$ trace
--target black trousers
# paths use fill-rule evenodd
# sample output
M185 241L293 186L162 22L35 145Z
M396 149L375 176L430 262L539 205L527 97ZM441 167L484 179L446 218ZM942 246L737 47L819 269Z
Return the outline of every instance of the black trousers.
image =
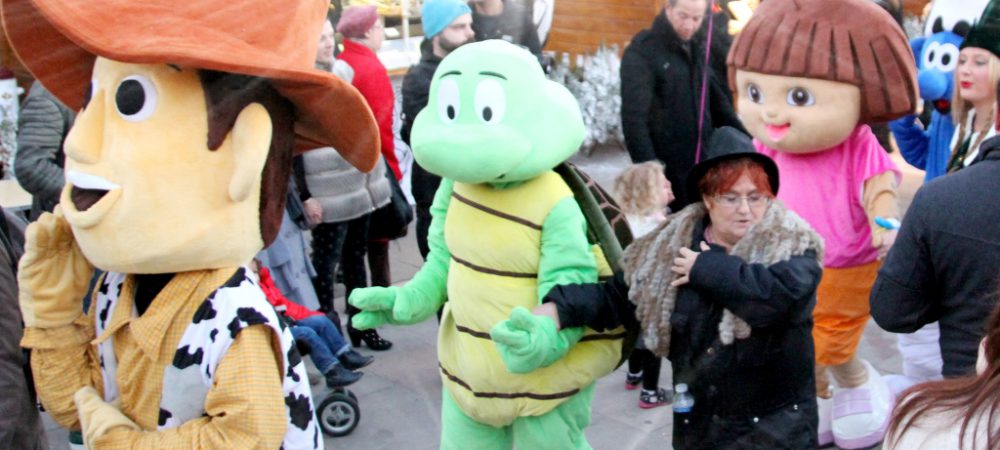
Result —
M334 289L337 264L342 264L347 299L353 290L367 286L367 273L365 265L365 256L367 251L368 231L370 215L366 214L358 218L343 222L321 224L313 229L312 254L312 261L318 275L313 281L320 305L321 310L327 312L340 331L340 322L334 308ZM358 310L347 303L346 310L349 320Z
M629 373L642 373L642 385L643 389L652 391L658 389L658 383L663 359L657 356L649 350L644 348L635 348L628 359Z

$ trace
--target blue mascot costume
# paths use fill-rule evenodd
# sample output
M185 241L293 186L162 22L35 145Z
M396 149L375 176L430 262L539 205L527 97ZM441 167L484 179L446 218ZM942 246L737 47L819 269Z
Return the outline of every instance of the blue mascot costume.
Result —
M925 104L925 109L931 108L931 119L926 131L917 121L914 115L904 117L890 123L890 127L903 157L909 164L926 171L925 182L945 174L951 151L950 145L955 128L950 111L954 85L954 72L957 66L960 46L971 26L979 18L988 0L936 0L927 19L924 36L913 39L911 43L918 66L919 93Z

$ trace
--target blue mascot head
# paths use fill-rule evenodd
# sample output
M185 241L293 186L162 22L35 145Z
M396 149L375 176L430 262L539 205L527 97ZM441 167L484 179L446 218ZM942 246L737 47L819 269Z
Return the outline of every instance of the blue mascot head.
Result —
M911 43L918 66L918 76L919 92L922 99L930 104L941 114L948 114L954 90L954 71L957 66L960 47L972 24L976 22L989 0L936 0L928 16L925 36L913 39Z

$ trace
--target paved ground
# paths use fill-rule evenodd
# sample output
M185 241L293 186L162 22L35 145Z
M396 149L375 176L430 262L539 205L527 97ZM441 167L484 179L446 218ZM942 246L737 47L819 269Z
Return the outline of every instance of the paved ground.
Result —
M397 449L428 450L439 448L441 387L436 364L436 322L431 320L418 325L407 327L387 327L380 333L396 344L389 352L371 352L362 346L362 353L376 354L376 362L364 369L365 377L350 388L360 398L362 418L358 427L351 435L335 439L326 438L326 447L347 450ZM638 392L623 390L624 368L598 381L593 406L592 425L586 430L589 440L594 449L639 450L661 450L669 448L672 419L669 406L646 411L637 407ZM883 373L899 373L901 365L894 336L879 329L874 323L870 323L860 349L861 356L870 361ZM577 156L574 160L602 185L608 186L617 172L629 162L621 150L605 149L597 151L589 157ZM392 243L393 279L398 285L411 278L422 263L412 232L408 237ZM905 169L903 190L903 205L908 205L914 191L922 179L922 174L914 169ZM54 449L66 449L66 433L48 420L50 441ZM671 386L669 365L665 363L660 386ZM314 385L314 397L317 403L326 395L326 388Z

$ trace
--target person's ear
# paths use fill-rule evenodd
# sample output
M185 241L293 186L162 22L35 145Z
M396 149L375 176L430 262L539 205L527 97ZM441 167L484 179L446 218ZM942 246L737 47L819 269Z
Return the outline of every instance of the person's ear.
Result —
M234 163L232 176L229 185L229 196L232 201L239 202L246 200L252 194L252 189L258 186L270 147L272 135L272 124L270 116L264 107L258 103L252 103L243 109L238 116L233 127L231 134Z

